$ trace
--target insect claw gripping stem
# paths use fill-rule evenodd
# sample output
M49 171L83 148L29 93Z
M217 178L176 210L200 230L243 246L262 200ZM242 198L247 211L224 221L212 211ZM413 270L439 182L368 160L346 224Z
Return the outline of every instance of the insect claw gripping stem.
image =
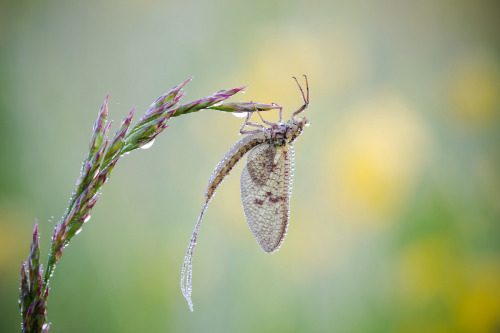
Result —
M282 121L282 114L283 108L282 106L275 103L272 103L272 105L277 106L279 109L279 123L283 122Z

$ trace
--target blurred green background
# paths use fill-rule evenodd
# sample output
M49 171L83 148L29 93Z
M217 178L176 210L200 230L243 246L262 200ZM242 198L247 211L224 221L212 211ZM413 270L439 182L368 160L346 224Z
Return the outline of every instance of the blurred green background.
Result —
M237 139L241 120L225 113L206 111L174 119L152 148L135 152L121 159L82 233L67 247L52 279L48 310L53 332L494 332L500 331L500 26L498 1L226 1L1 1L0 10L0 331L13 333L19 329L18 291L20 264L27 257L34 218L40 219L42 260L45 264L51 233L74 187L98 110L108 92L112 131L133 106L138 108L136 119L158 96L192 75L196 77L186 88L185 102L225 89L247 85L246 94L231 99L283 104L286 117L303 102L292 76L309 75L312 101L306 114L312 123L295 144L296 160L289 232L280 252L270 256L262 252L247 227L239 198L240 164L223 184L205 215L194 260L194 313L190 313L179 288L180 270L191 233L202 205L205 187L213 168Z

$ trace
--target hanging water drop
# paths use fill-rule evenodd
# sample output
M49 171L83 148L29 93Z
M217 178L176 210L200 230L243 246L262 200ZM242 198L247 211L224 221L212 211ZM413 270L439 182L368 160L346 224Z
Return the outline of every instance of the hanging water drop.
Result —
M155 139L154 139L149 142L140 147L142 149L147 149L151 147L154 143Z
M247 117L248 112L232 112L232 115L238 118L242 118Z

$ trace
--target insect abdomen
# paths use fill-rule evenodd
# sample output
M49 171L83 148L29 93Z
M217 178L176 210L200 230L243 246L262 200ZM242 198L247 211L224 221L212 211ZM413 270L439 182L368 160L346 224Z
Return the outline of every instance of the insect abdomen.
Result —
M205 194L206 202L210 201L214 194L216 189L229 173L237 162L250 150L256 146L266 141L265 134L264 132L258 132L253 134L247 135L237 142L226 154L222 160L218 163L209 180Z

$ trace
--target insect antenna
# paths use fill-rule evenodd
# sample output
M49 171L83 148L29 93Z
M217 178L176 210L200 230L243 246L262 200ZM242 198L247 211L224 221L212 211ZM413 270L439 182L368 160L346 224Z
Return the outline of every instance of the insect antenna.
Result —
M307 108L309 104L309 100L310 94L307 76L306 75L302 75L305 77L306 85L306 90L307 94L304 94L304 92L296 77L292 77L296 82L301 92L303 98L304 104L297 110L292 114L292 117L296 116Z

